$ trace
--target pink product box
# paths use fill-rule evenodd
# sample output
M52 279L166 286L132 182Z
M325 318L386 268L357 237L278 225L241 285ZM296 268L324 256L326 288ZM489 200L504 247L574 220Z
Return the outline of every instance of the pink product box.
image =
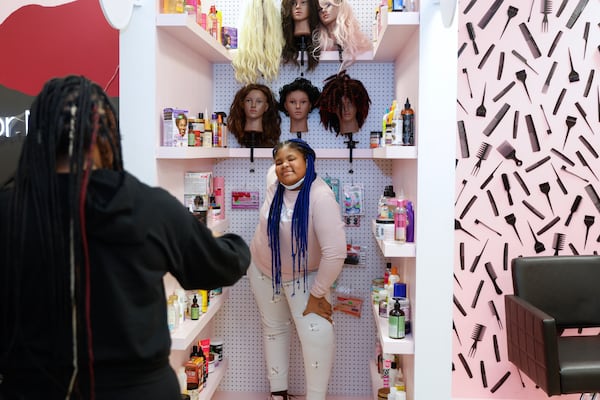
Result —
M222 43L227 49L237 49L237 29L232 27L222 27L221 29L221 33Z
M163 108L162 125L162 137L161 146L174 147L180 145L187 140L187 135L181 135L177 123L179 119L185 119L187 125L188 118L187 115L188 111L174 108ZM187 129L185 129L185 133L187 133ZM187 142L184 143L187 147Z

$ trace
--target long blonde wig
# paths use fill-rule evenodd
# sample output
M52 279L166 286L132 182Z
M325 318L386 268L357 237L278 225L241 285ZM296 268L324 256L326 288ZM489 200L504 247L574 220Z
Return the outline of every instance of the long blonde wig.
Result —
M281 17L279 8L275 6L274 0L248 0L244 12L238 39L239 39L238 49L233 58L232 64L235 71L235 77L237 81L243 84L257 83L261 77L266 81L272 81L277 78L279 71L281 54L284 43L281 22Z

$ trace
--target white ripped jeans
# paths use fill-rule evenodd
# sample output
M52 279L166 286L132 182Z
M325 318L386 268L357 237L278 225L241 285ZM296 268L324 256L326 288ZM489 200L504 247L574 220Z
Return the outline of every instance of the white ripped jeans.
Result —
M302 350L306 380L306 400L325 400L334 358L335 344L333 327L331 323L324 318L314 313L303 316L310 293L303 290L303 277L300 278L300 287L296 286L295 294L293 295L293 282L286 282L282 284L280 295L273 295L272 277L263 275L252 263L247 274L261 315L265 356L271 392L288 390L288 380L290 345L292 322L296 327ZM308 273L307 278L308 287L311 287L316 273Z

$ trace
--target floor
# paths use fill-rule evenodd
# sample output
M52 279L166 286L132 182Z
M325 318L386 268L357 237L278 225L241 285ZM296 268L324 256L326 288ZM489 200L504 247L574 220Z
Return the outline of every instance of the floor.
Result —
M269 400L268 393L252 393L230 392L217 392L212 398L212 400L241 400L239 399L248 400ZM330 396L328 396L326 400L372 400L371 398L367 397ZM305 396L298 396L293 399L296 400L305 400Z

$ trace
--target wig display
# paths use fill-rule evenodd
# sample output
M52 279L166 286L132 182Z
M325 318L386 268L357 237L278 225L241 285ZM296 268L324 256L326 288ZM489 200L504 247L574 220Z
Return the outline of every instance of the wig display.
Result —
M358 80L350 78L344 69L339 74L328 77L326 80L317 104L319 108L320 120L323 126L330 131L335 131L337 137L340 133L346 135L354 132L343 129L342 122L340 117L343 113L345 104L351 104L355 109L355 122L358 129L362 127L367 117L371 101L367 91L363 84Z
M278 109L278 105L270 88L262 84L248 84L240 89L236 94L230 108L229 116L227 119L228 129L236 138L239 144L244 147L274 147L279 141L281 130L281 118ZM256 129L249 129L247 125L247 117L245 107L246 102L250 101L248 97L252 91L259 91L264 95L267 107L261 117L260 126L260 130Z
M313 39L316 51L327 51L336 50L341 51L342 64L340 67L340 71L345 69L356 61L356 55L373 49L372 43L366 35L361 31L359 22L355 16L351 6L348 0L319 0L319 11L320 23L318 29L314 30Z
M279 101L278 105L281 112L290 117L290 132L304 132L308 131L308 125L307 121L308 115L312 110L316 108L318 99L320 95L320 90L316 87L307 79L300 77L282 87L279 92ZM288 96L294 92L303 92L307 97L309 105L305 106L300 104L290 104ZM297 107L301 115L290 115L289 107Z
M272 81L278 76L283 45L283 39L280 12L272 0L249 0L243 13L241 28L238 34L238 49L233 58L232 63L237 81L243 84L257 83L261 78L267 81Z
M308 58L308 71L314 70L318 64L320 51L315 48L313 41L313 34L319 25L319 7L318 0L283 0L281 7L281 17L284 42L282 53L282 60L283 64L292 63L299 66L298 57L304 57L300 52L306 51ZM295 12L302 12L307 13L307 20L301 22L302 26L297 26L300 24L295 16ZM305 9L300 7L307 7Z

